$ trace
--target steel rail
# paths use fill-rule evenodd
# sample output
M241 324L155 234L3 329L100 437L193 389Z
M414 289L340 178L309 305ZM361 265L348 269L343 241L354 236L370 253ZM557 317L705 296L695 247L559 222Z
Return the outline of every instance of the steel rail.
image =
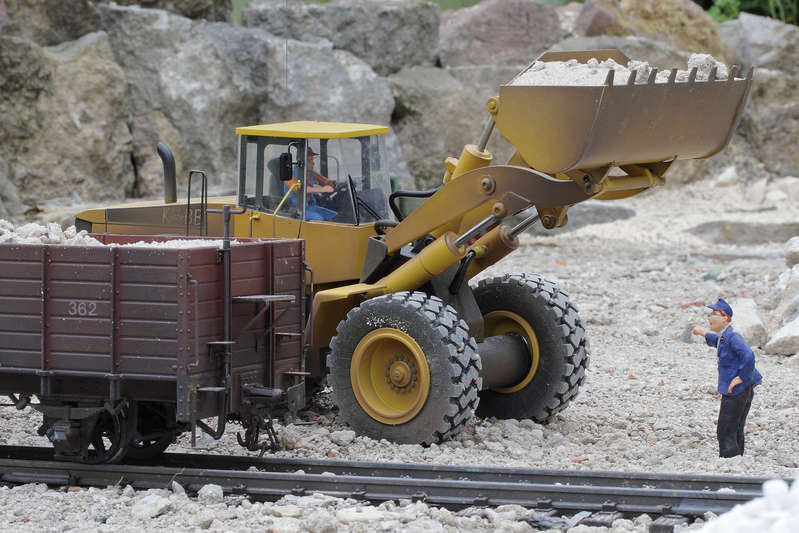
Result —
M761 495L762 478L640 473L538 470L417 464L375 463L185 454L165 454L156 466L136 464L118 465L85 465L51 460L52 451L46 448L0 447L0 481L10 484L39 482L60 486L101 486L129 484L138 489L167 487L174 479L192 493L209 483L221 485L225 494L241 494L257 500L274 500L288 494L300 495L321 492L332 496L380 502L388 500L408 499L424 501L429 504L455 509L476 505L494 506L512 504L533 508L548 508L565 513L581 511L599 512L610 508L627 515L672 513L684 516L700 516L709 511L719 514Z

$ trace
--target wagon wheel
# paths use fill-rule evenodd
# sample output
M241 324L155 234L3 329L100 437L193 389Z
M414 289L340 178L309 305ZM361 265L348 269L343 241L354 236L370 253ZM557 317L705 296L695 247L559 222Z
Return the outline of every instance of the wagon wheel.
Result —
M475 342L453 308L445 305L440 299L420 292L402 292L368 300L348 313L347 318L338 325L337 334L332 340L328 362L334 402L338 405L342 418L359 433L377 439L385 438L395 442L428 444L444 440L459 432L472 415L478 401L480 361L475 352Z
M519 382L506 387L481 391L478 415L486 417L525 419L529 418L541 423L549 422L554 415L564 409L579 392L589 364L588 347L584 328L574 305L568 300L567 295L551 282L533 274L509 274L481 281L473 293L484 317L486 336L516 333L524 338L529 350L530 367L525 377Z
M129 460L140 461L152 460L162 454L175 440L176 435L173 430L156 436L152 436L145 439L137 439L130 442L125 458Z
M176 432L174 428L175 412L175 407L170 404L147 402L136 402L137 432L131 438L126 458L135 461L145 461L154 459L164 452L175 440ZM144 438L135 438L143 434Z
M89 432L87 440L81 451L79 461L86 464L118 463L125 455L128 449L128 443L127 436L128 432L127 421L121 413L114 414L104 411L99 414L96 422Z

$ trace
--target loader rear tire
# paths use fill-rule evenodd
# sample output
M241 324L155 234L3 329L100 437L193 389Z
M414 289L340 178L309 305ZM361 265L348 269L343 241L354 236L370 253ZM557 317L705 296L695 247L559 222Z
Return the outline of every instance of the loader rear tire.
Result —
M327 362L333 398L342 418L358 433L376 439L387 439L394 442L427 445L445 440L458 433L473 414L479 400L478 395L481 383L479 358L476 354L476 345L465 322L459 318L455 310L436 297L420 292L401 292L371 299L351 310L337 328L337 335L332 339Z
M522 273L482 280L474 290L476 300L485 320L486 336L512 332L521 334L527 342L531 360L530 371L521 382L501 389L485 390L480 393L478 416L506 419L532 419L539 423L547 423L576 397L584 381L589 362L587 341L584 328L575 307L555 284L537 275Z

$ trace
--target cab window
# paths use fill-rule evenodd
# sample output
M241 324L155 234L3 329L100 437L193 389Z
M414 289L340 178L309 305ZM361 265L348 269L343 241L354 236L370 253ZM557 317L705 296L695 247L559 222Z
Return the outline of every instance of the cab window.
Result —
M392 217L386 200L391 191L388 173L382 164L385 160L381 136L334 139L295 139L249 136L241 136L239 148L239 204L260 211L273 213L280 204L279 216L350 224L371 222ZM292 155L292 178L288 181L280 181L280 157L287 152ZM291 193L283 200L290 187L298 181L302 188Z

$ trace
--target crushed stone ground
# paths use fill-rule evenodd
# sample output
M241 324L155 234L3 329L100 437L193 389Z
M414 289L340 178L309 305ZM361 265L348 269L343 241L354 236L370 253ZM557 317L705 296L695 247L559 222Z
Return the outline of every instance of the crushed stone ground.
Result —
M782 242L764 241L755 245L709 244L693 229L701 224L723 221L777 225L795 222L799 209L788 201L766 205L752 203L743 185L711 189L706 181L688 188L660 188L629 199L607 203L633 212L629 218L588 225L554 236L522 235L522 248L493 267L485 276L522 271L537 273L559 283L579 309L591 343L591 365L581 395L549 425L513 420L476 419L454 440L428 447L395 444L357 436L341 423L327 391L317 396L299 420L278 422L277 429L287 449L277 453L278 457L480 465L558 469L706 473L793 478L799 475L799 393L795 387L799 356L769 356L756 349L757 365L765 380L757 389L747 424L746 456L719 459L714 429L720 400L715 390L716 364L714 351L703 344L678 341L686 323L704 322L708 311L692 302L712 302L719 296L753 298L764 315L772 313L778 300L777 279L786 270ZM518 509L491 509L468 517L408 502L395 503L393 508L362 506L355 501L286 499L276 504L250 504L230 497L213 504L166 491L151 493L120 488L73 492L57 491L30 485L13 489L0 489L0 507L9 526L22 531L46 530L151 531L163 529L231 531L245 529L284 531L493 531L531 531ZM49 445L35 433L41 417L29 409L21 412L8 408L0 410L0 444ZM248 454L236 444L234 425L220 441L200 437L198 449L191 450L185 434L169 450L213 454ZM641 517L590 531L645 532L650 518ZM148 509L132 510L149 496Z

